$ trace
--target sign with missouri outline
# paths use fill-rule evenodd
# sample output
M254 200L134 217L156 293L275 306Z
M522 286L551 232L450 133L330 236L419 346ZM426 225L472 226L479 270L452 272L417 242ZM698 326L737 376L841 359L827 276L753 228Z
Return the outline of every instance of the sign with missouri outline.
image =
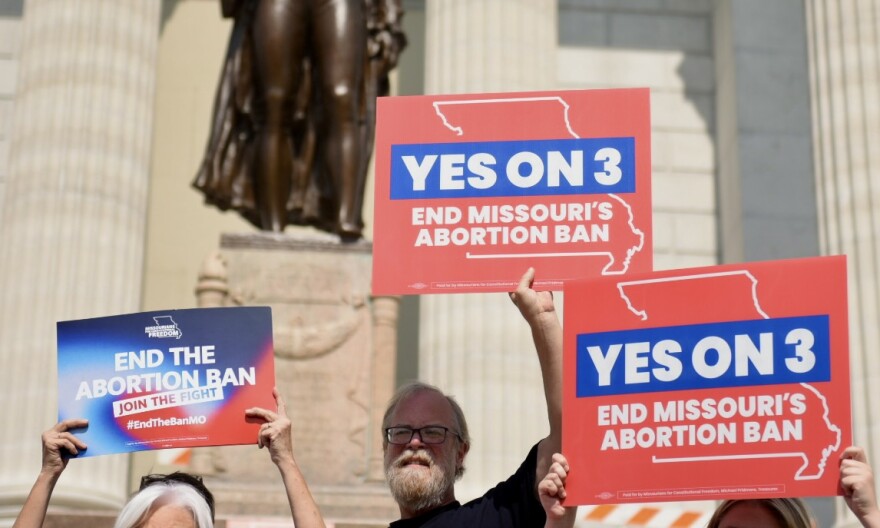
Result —
M59 420L84 417L90 421L87 429L73 432L89 446L79 457L157 449L205 446L250 444L256 442L259 424L246 419L245 410L251 407L275 408L272 390L275 385L271 310L267 307L231 307L157 311L57 322Z
M527 261L542 270L536 288L560 290L563 280L595 276L617 276L652 269L649 90L645 89L619 89L490 94L390 97L380 98L377 104L373 286L373 294L407 294L512 291Z
M849 373L846 258L834 256L685 269L569 282L565 283L564 340L563 450L573 468L567 483L568 499L575 504L589 504L805 496L832 496L838 494L838 456L852 441Z

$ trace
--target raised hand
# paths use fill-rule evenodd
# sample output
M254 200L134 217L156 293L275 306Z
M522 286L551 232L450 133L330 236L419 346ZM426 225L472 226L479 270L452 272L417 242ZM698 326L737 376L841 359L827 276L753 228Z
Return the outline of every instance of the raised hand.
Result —
M89 424L87 419L67 419L56 424L41 435L42 447L42 465L41 472L49 476L58 477L66 467L69 459L66 454L75 456L88 447L69 430L83 428Z
M865 527L880 527L880 510L877 503L873 472L867 460L864 448L852 446L847 448L841 456L840 467L840 483L847 505Z
M87 419L67 419L56 424L41 435L42 449L42 464L40 472L14 523L12 528L41 528L44 523L50 499L55 486L59 478L66 467L69 459L67 455L75 456L88 447L69 430L87 427L88 423Z
M294 458L291 428L291 422L287 414L285 404L276 387L273 392L277 407L277 412L257 407L246 410L246 416L264 420L259 430L257 442L260 448L267 447L271 458L280 471L288 499L294 525L299 528L326 528L319 509Z
M538 485L539 498L547 516L545 528L569 528L573 526L576 515L576 507L566 507L563 502L566 497L565 483L570 469L567 461L563 455L556 453L552 455L552 462L548 473Z
M293 462L293 446L291 430L291 422L286 412L286 406L276 387L273 392L277 407L277 412L257 407L246 410L246 416L261 419L265 421L260 428L257 441L259 448L267 447L274 464L279 465L283 462Z
M537 291L532 288L535 275L535 268L529 267L521 278L515 291L510 293L510 297L513 302L518 308L525 319L532 325L540 317L544 314L551 314L556 318L552 292L548 291Z

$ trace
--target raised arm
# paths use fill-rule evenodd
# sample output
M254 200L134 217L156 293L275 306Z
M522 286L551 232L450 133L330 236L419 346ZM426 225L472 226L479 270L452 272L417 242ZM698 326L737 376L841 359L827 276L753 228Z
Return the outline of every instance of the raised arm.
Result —
M267 447L271 458L280 471L287 495L294 523L297 528L326 528L317 505L294 458L291 430L291 423L287 415L284 402L276 388L273 392L277 405L277 412L270 411L262 408L252 408L245 411L248 417L264 419L265 423L261 426L258 438L258 444L260 448Z
M86 449L86 445L69 431L73 429L82 428L88 426L88 421L84 419L69 419L58 423L42 434L42 465L41 470L12 528L41 528L44 522L52 492L61 474L67 466L68 460L65 454L77 455L80 450Z
M556 452L552 457L552 462L548 474L538 483L538 492L540 500L546 514L545 528L572 528L576 519L577 506L567 507L563 504L566 496L565 483L570 468L564 456Z
M562 328L553 301L552 293L548 291L537 292L532 287L536 271L530 267L522 277L515 292L510 293L510 297L530 326L541 369L550 429L550 434L539 443L535 485L548 473L552 460L552 455L561 451L562 379Z
M877 503L873 472L867 461L866 454L862 448L853 446L847 448L841 456L840 467L840 484L844 494L844 498L848 506L865 528L880 528L880 510Z

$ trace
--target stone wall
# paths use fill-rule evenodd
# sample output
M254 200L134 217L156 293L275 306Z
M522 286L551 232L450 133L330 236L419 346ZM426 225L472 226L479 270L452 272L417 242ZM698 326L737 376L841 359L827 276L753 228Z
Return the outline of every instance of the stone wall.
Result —
M17 80L18 60L20 45L21 16L23 9L23 0L6 0L0 7L0 214L2 214L2 207L4 191L8 173L9 140L12 131L15 95L15 91Z
M559 0L560 50L557 59L559 89L588 88L651 87L653 228L655 270L716 264L718 256L715 174L715 88L712 16L712 2L705 0L682 2L658 0L610 2L599 0Z

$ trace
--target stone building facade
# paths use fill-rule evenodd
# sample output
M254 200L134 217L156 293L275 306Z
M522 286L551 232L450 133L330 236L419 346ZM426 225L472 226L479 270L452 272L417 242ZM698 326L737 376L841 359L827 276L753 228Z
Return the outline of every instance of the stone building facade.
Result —
M395 79L397 94L451 93L644 86L651 87L652 153L655 267L664 269L721 263L840 253L849 256L852 380L855 441L880 457L880 362L878 334L880 237L880 150L869 147L880 131L880 5L874 0L407 0L405 22L410 42ZM218 1L202 0L6 0L0 3L0 300L0 406L6 410L0 440L0 526L9 526L39 467L39 433L54 421L54 323L59 320L154 309L195 307L193 291L199 267L223 234L253 230L236 216L204 207L189 185L203 152L215 86L231 24L220 17ZM508 474L546 427L540 384L527 330L504 295L454 295L402 299L398 379L417 377L446 388L460 400L473 424L474 447L458 495L467 499ZM164 466L154 458L109 457L72 465L58 486L53 506L77 509L114 508L125 500L132 474ZM821 525L852 526L841 504L815 502Z

